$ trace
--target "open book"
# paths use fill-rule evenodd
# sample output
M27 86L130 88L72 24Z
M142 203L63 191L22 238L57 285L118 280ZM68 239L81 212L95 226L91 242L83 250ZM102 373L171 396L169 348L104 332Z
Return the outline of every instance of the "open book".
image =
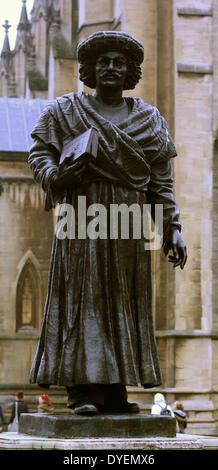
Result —
M69 138L63 143L63 147L62 152L59 163L61 167L67 165L65 166L71 165L75 162L80 160L89 161L89 159L97 157L98 145L98 130L92 126L91 128L75 138L70 140Z

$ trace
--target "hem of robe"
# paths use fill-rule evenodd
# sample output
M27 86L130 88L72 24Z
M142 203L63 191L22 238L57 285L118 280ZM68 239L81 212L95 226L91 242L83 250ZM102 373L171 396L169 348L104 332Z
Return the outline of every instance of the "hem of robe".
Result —
M39 387L48 389L51 386L56 386L71 387L81 385L89 385L94 384L94 382L92 383L82 384L74 383L70 385L66 384L58 383L51 383L47 384L43 383L39 383L35 381L30 381L30 384L37 384ZM119 383L120 385L137 387L146 389L158 387L164 384L162 381L159 381L155 383L136 384L128 383ZM95 383L95 385L113 385L118 383L119 382L115 382L105 383L107 382L102 383L98 382L99 383Z

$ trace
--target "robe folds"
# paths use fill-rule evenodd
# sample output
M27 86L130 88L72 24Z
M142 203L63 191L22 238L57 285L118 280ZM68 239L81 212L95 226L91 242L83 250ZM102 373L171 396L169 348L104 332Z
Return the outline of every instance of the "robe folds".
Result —
M61 240L54 236L51 257L48 286L40 339L30 374L30 383L62 385L69 387L80 384L118 384L149 387L160 385L162 381L157 352L152 315L152 295L150 251L144 249L144 238L137 239L133 237L112 239L68 238ZM57 201L72 204L76 215L79 196L86 196L87 207L94 203L102 204L107 208L112 204L138 204L140 208L145 204L163 204L164 220L164 243L166 247L169 230L174 227L181 229L178 207L174 198L171 158L176 156L176 150L167 128L167 124L156 108L145 103L139 98L124 98L130 110L128 117L117 125L101 116L92 105L90 95L83 93L72 93L58 98L46 107L32 131L34 142L30 151L29 162L36 181L41 184L46 193L46 209L53 207ZM63 143L76 137L92 126L99 130L99 146L96 160L87 165L82 181L71 185L59 193L53 189L51 182L57 171Z

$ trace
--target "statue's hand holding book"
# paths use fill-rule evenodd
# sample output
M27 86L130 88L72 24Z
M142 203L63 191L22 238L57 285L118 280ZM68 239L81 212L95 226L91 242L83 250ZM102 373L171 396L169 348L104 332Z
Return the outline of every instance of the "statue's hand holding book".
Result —
M59 164L61 168L68 166L80 161L84 164L87 164L91 159L95 159L97 157L98 145L98 129L92 127L80 135L73 139L69 137L63 141L63 146Z
M82 177L86 169L86 167L89 162L97 157L98 145L98 129L92 127L80 135L73 139L69 137L63 142L63 146L59 164L59 169L57 177L55 183L54 181L55 186L60 187L68 186L71 183L79 183L82 179Z

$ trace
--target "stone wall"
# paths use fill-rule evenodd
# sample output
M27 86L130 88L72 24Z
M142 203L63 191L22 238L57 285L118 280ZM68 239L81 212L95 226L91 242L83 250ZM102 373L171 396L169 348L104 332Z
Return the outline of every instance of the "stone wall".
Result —
M17 383L28 383L30 367L33 359L40 330L44 303L46 298L50 253L53 234L53 223L52 214L44 211L44 193L37 184L33 181L31 173L25 161L13 161L14 155L10 152L8 156L8 161L1 161L1 153L0 157L1 183L3 187L3 191L0 197L0 248L1 252L0 279L1 288L0 293L1 300L0 309L0 383L7 386ZM33 268L37 287L37 308L34 328L18 329L17 324L17 305L16 296L18 283L20 275L27 262L31 263Z

